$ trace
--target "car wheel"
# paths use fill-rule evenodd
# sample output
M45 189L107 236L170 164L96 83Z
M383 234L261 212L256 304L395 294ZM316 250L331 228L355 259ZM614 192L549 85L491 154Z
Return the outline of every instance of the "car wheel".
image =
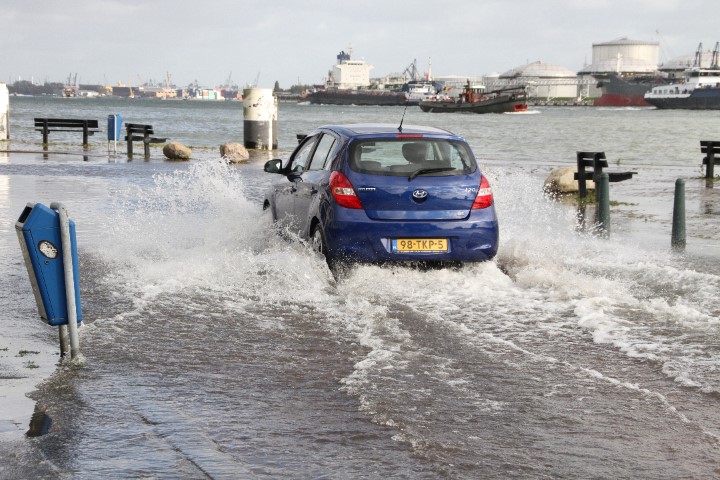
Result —
M336 258L327 257L327 244L324 234L320 225L319 224L314 227L313 232L310 238L310 244L313 251L323 256L331 274L336 281L343 277L347 276L351 269L351 265Z
M313 232L311 238L311 246L313 251L326 257L326 243L322 229L318 223L313 229Z

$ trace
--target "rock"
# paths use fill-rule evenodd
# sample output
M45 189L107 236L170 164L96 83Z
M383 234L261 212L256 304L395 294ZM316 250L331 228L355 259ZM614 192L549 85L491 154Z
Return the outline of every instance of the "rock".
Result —
M225 143L220 146L220 152L221 156L231 163L238 163L246 161L249 159L249 153L246 148L242 144L238 143Z
M173 142L169 143L163 147L163 153L168 159L173 160L188 160L191 155L191 149L178 142Z
M565 167L553 169L545 181L544 186L544 190L547 192L558 193L560 194L577 192L579 188L578 185L578 181L574 179L574 175L576 172L576 167ZM595 186L593 180L586 180L586 186L587 190L594 190Z

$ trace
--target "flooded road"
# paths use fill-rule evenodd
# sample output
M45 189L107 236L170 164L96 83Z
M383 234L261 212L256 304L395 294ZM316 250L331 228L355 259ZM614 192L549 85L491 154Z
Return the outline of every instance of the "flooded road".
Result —
M83 364L62 363L31 395L39 418L51 423L41 436L8 438L2 446L1 478L700 478L720 477L720 306L719 196L698 177L696 151L692 161L645 162L628 159L612 167L640 170L634 180L612 185L612 233L606 240L581 227L576 206L544 197L541 186L550 169L562 163L551 152L567 147L578 125L624 121L625 133L652 112L551 110L526 116L460 117L449 127L469 139L492 183L501 225L501 247L496 261L440 271L358 266L336 279L305 244L280 239L260 210L261 193L270 180L261 170L262 157L245 166L226 166L209 151L187 164L113 161L98 156L85 163L69 156L10 155L0 165L0 207L8 221L0 229L6 326L25 331L1 346L9 362L21 347L40 352L33 360L54 371L57 333L39 321L12 225L27 201L63 201L78 227L84 324L80 330ZM689 249L683 254L669 250L673 181L679 175L687 178ZM322 121L328 109L293 106L286 113L289 126ZM532 152L515 146L511 134L523 131L547 138L544 151L537 139ZM610 134L593 142L619 144L646 160L643 148ZM369 109L361 120L381 120L388 110ZM586 143L568 150L566 164L574 164L574 149L585 149ZM27 373L22 364L7 376Z

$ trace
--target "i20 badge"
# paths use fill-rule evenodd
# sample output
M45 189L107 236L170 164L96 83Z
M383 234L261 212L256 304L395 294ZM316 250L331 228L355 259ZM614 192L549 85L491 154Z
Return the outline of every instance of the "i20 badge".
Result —
M421 201L425 200L428 196L428 192L425 190L421 189L417 189L412 192L412 198L416 200Z

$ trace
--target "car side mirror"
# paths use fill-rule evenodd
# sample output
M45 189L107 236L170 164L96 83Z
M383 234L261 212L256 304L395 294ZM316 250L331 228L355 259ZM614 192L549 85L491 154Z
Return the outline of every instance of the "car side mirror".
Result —
M282 173L282 160L280 159L274 159L267 161L264 166L264 171L268 173Z

